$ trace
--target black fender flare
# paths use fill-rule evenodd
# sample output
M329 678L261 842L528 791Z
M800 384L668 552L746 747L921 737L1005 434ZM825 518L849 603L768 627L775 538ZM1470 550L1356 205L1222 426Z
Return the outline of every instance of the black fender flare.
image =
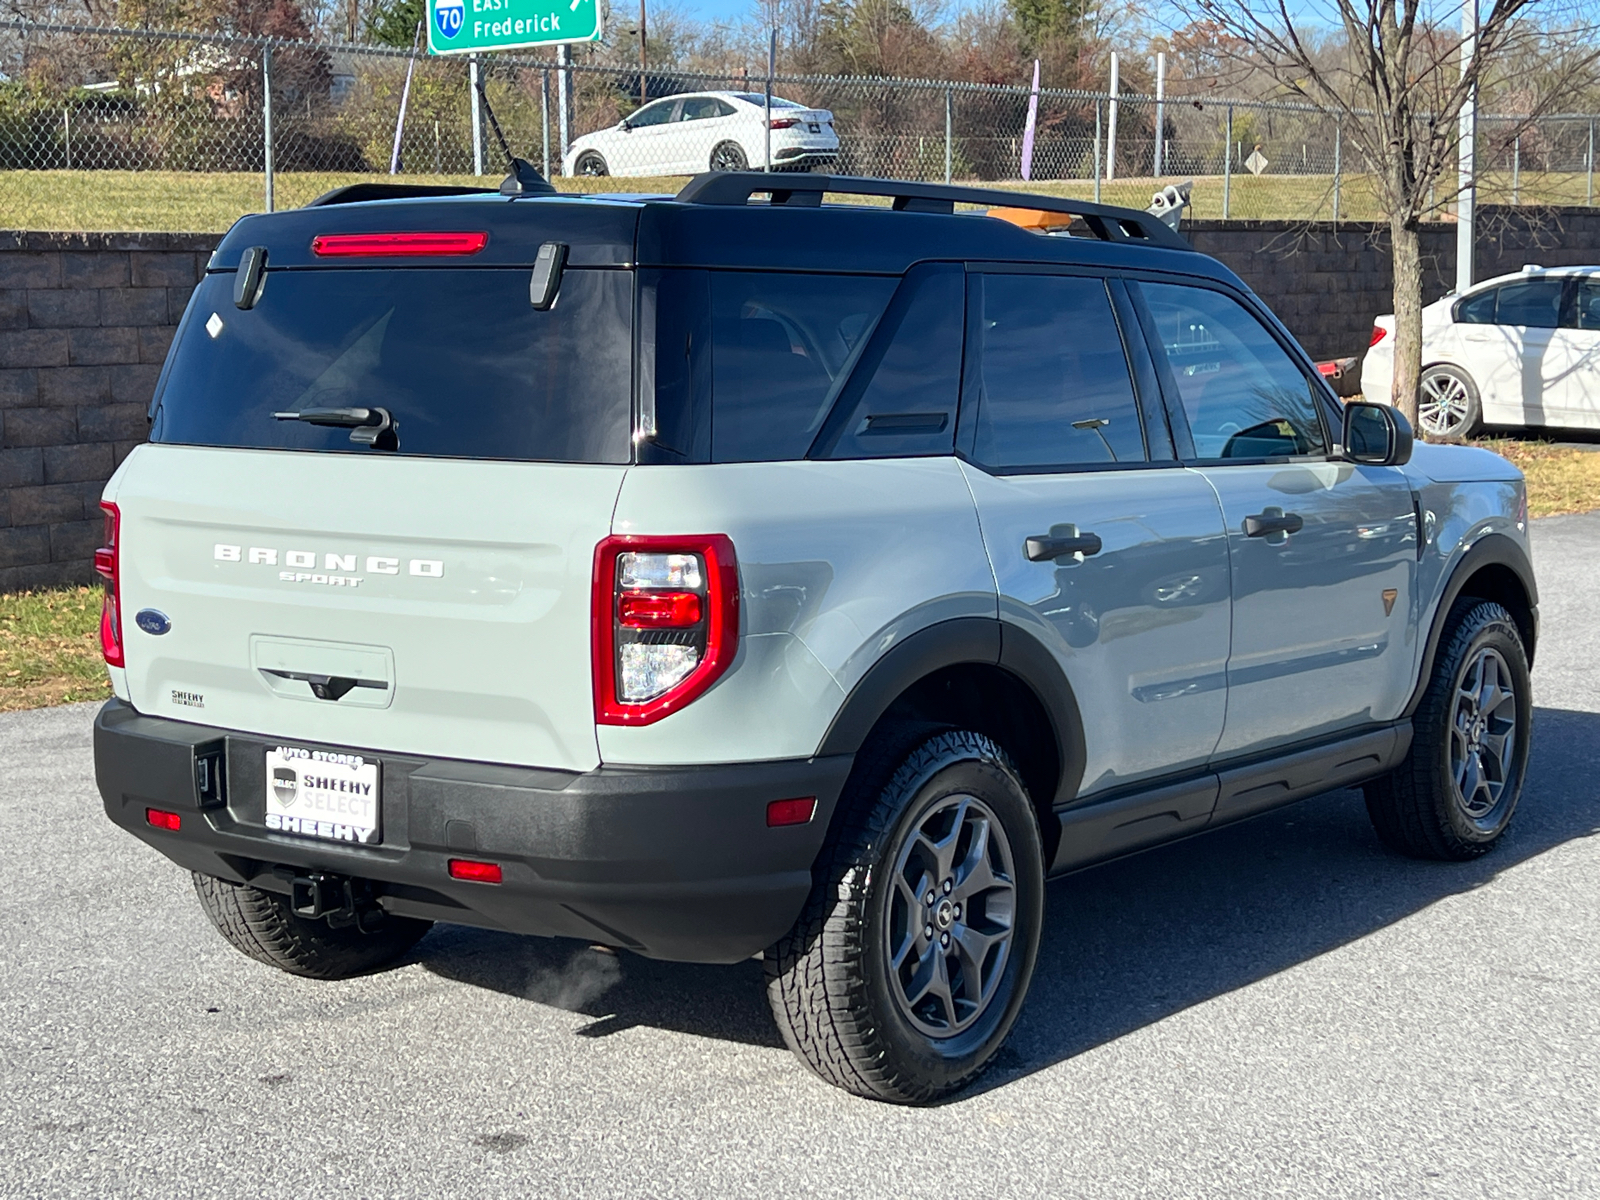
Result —
M1479 537L1461 557L1452 569L1442 591L1430 625L1417 682L1401 716L1410 717L1419 705L1430 680L1438 648L1450 610L1473 576L1486 566L1500 566L1509 570L1518 581L1525 595L1528 609L1528 625L1522 630L1530 668L1533 664L1538 628L1538 593L1531 560L1521 545L1506 534L1490 533Z
M849 694L830 725L816 753L820 756L857 753L876 724L897 698L918 681L943 668L965 664L995 665L1017 678L1039 700L1055 736L1060 773L1055 796L1035 798L1048 806L1059 805L1075 797L1085 768L1085 753L1079 707L1070 685L1055 656L1030 631L997 618L963 617L937 622L906 637L876 660Z

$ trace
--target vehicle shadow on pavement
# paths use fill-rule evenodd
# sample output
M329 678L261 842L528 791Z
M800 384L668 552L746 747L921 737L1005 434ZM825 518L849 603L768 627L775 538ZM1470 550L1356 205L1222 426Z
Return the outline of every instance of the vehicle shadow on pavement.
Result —
M1333 792L1201 837L1089 869L1049 885L1045 931L1029 1000L1011 1040L987 1075L952 1102L986 1092L1368 935L1454 894L1478 888L1499 873L1565 842L1600 832L1600 790L1592 779L1591 748L1600 744L1600 714L1536 708L1533 761L1517 818L1503 842L1481 860L1463 864L1412 861L1383 849L1370 827L1359 790ZM575 942L529 938L443 925L418 945L413 958L438 975L595 1018L578 1036L600 1036L642 1025L777 1049L783 1046L765 1005L761 965L753 960L725 967L667 963L594 951Z

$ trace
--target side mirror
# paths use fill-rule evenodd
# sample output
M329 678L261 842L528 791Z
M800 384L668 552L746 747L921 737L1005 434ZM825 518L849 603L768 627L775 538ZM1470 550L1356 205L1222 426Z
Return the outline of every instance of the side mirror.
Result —
M619 121L618 126L619 129L624 132L630 132L633 127L631 123L627 118L624 118Z
M1412 428L1403 414L1389 405L1362 401L1352 401L1344 406L1343 431L1344 457L1349 461L1366 465L1398 466L1407 463L1411 457L1414 437Z

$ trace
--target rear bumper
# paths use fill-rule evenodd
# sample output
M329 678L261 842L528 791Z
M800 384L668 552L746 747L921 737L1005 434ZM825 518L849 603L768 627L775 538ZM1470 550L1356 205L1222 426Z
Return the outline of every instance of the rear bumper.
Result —
M139 714L122 701L110 700L95 717L95 774L109 818L186 869L287 894L296 872L318 871L370 881L383 909L399 915L622 946L656 958L727 963L758 953L790 928L810 890L812 869L853 756L683 768L603 768L584 774L380 754L382 805L382 843L373 847L326 843L265 829L265 738ZM771 800L817 796L816 814L808 825L768 829L765 808ZM502 884L459 882L447 874L449 858L487 859L502 866ZM179 813L182 827L172 832L148 824L147 807ZM200 761L219 771L224 786L201 794Z

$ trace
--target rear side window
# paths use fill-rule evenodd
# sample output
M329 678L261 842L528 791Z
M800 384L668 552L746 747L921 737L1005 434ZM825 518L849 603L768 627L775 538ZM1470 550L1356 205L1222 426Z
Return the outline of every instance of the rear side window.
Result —
M712 459L718 463L804 459L831 407L834 394L897 287L897 278L762 272L716 272L711 275L712 333Z
M1521 281L1507 284L1497 289L1496 324L1513 325L1536 328L1556 328L1559 323L1564 280L1558 278Z
M623 463L630 461L632 272L567 270L555 306L546 312L531 308L527 269L477 269L269 270L259 302L247 311L234 307L232 273L211 274L201 282L156 402L152 441L230 447L376 453L351 442L349 430L274 419L273 413L311 408L384 407L399 425L400 454L537 461Z
M1020 469L1146 461L1145 444L1127 359L1104 280L1099 278L1024 274L993 274L973 278L969 310L974 312L980 379L972 458L989 468Z
M1577 284L1574 306L1571 317L1562 323L1565 327L1587 330L1600 330L1600 280L1582 279Z
M1496 299L1499 289L1491 289L1461 301L1458 305L1455 318L1458 323L1485 324L1495 324Z
M1207 288L1139 282L1136 286L1147 302L1178 389L1199 459L1256 459L1325 454L1326 442L1309 382L1276 339L1257 318L1231 297Z

